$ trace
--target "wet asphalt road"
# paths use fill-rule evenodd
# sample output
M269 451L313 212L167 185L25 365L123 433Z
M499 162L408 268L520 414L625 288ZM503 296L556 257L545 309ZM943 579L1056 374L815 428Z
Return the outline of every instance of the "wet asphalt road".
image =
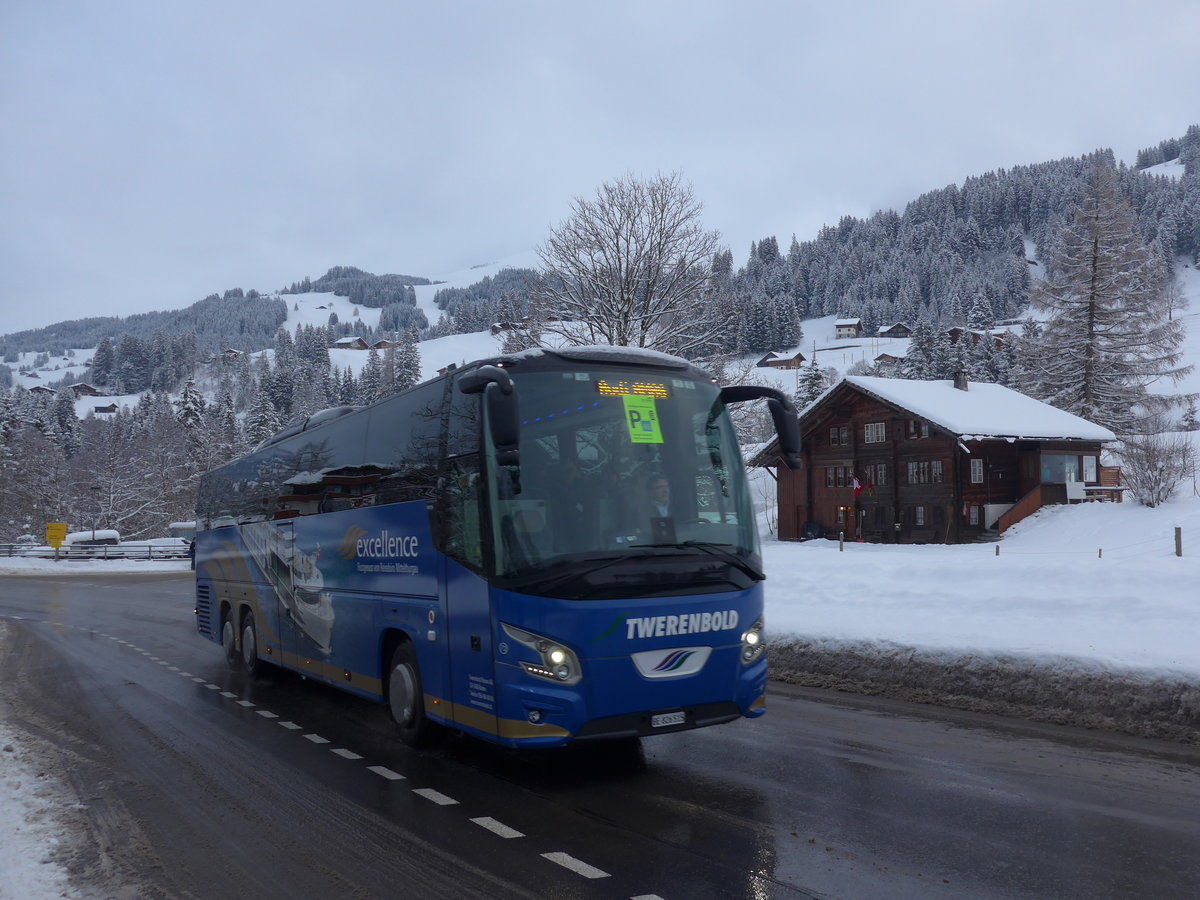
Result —
M253 681L226 668L219 647L195 634L189 575L5 577L0 584L0 688L10 725L43 748L81 799L71 870L108 896L136 898L610 897L615 898L1200 897L1200 749L807 691L774 690L764 718L650 739L638 745L518 754L462 737L420 754L395 741L383 709L289 674Z

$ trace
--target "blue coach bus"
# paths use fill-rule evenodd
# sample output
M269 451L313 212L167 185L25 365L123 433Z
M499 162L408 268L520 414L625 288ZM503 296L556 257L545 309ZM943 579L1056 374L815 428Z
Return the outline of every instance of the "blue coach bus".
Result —
M268 440L253 453L203 475L197 503L196 582L198 631L221 646L230 664L254 673L270 663L387 704L405 743L422 747L449 727L506 746L557 746L571 741L650 735L761 715L766 685L761 561L751 499L727 404L767 397L786 458L794 465L799 441L794 409L782 393L761 386L724 387L682 358L625 348L588 347L524 352L469 364L367 407L326 410Z

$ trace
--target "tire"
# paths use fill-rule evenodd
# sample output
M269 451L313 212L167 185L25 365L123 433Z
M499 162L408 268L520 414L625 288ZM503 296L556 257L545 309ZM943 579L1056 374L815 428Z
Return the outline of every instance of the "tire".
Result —
M241 661L243 669L252 677L261 674L264 666L258 657L257 640L257 631L254 616L251 611L247 611L243 617L241 636Z
M423 689L416 655L410 643L405 642L399 645L393 653L387 683L388 705L401 740L407 745L414 748L428 747L437 742L444 734L444 727L428 719L425 713Z
M233 669L239 668L240 660L236 639L237 629L233 618L234 612L230 610L224 614L221 635L221 641L225 658L229 667Z

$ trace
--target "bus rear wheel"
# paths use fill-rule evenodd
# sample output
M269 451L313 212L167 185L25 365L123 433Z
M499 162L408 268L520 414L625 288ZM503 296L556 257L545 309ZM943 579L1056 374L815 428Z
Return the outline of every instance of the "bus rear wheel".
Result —
M226 661L230 668L238 668L239 658L236 642L237 629L233 617L233 611L229 610L224 614L221 635L221 642Z
M400 739L410 747L418 748L430 746L443 736L444 730L441 725L428 719L425 713L424 698L418 663L415 652L408 642L399 645L393 653L388 678L388 701L391 715L396 724Z
M249 675L253 677L261 673L263 666L258 657L257 638L257 632L253 612L247 611L243 618L241 634L241 658L242 666Z

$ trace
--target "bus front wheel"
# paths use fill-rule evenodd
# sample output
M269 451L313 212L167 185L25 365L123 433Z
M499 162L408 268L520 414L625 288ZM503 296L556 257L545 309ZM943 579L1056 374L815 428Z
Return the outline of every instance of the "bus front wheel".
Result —
M392 657L388 681L388 700L391 714L401 739L407 745L416 748L425 747L434 743L443 734L443 728L426 717L423 692L418 664L415 652L410 643L402 643L395 650Z
M252 677L261 673L262 665L258 657L257 640L257 632L253 612L247 611L242 622L241 645L241 661L246 672Z

